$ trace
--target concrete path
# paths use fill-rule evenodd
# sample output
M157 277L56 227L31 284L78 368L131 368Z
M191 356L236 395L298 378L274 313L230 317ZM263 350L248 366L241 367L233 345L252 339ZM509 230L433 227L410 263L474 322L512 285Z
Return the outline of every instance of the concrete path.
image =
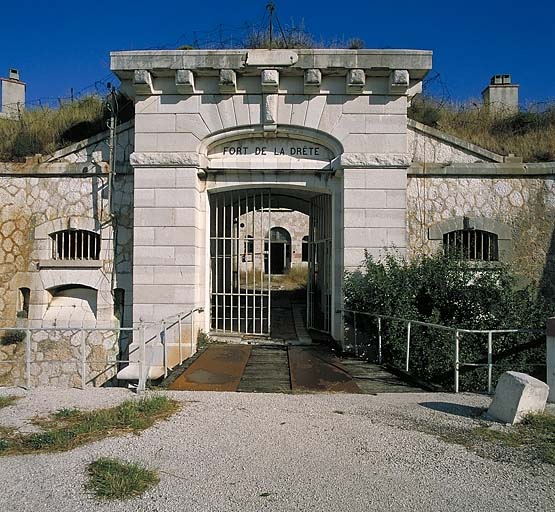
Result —
M555 470L553 466L515 464L509 456L504 463L484 459L458 445L449 444L421 430L446 434L453 429L470 428L480 424L472 415L478 407L486 407L490 399L474 395L422 394L413 393L372 395L301 395L192 392L171 392L184 405L177 415L137 436L133 435L103 440L67 453L0 458L1 479L0 510L9 512L48 510L59 512L216 511L350 511L518 511L555 511ZM97 503L83 491L86 465L103 455L141 463L158 470L161 480L159 485L142 498L120 503ZM129 396L124 390L38 390L29 394L15 406L0 410L0 425L62 407L85 407L116 402Z

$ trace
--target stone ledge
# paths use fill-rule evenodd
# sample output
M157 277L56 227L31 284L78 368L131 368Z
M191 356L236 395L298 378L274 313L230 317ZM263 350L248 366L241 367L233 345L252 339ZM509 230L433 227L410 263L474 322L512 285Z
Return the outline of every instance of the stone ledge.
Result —
M345 153L341 155L340 166L344 168L369 168L376 167L380 168L389 167L398 167L405 168L410 166L410 157L406 154L386 154L364 153Z
M159 152L135 152L130 155L130 164L134 167L204 167L201 164L201 155L195 152L169 152L165 153Z
M408 173L408 177L471 177L482 178L494 176L521 177L551 176L555 177L555 162L537 163L501 163L487 162L485 163L477 163L465 164L461 163L453 164L431 164L413 163L410 167Z
M84 269L97 269L103 267L103 260L39 260L38 265L38 269L77 269L75 268Z

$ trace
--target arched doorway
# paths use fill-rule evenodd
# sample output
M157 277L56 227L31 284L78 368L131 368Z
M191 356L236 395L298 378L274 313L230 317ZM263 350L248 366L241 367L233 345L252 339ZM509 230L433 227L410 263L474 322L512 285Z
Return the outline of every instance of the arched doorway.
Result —
M269 242L265 242L265 273L275 275L285 274L291 267L291 237L289 233L285 228L279 227L272 227L268 236ZM268 264L270 264L270 269L268 269Z
M275 226L277 216L285 211L295 211L307 218L307 224L299 227L302 234L309 230L309 240L305 242L308 249L308 282L306 286L306 322L308 327L327 332L331 329L333 258L332 252L331 195L307 189L259 188L242 188L210 193L210 232L211 330L217 332L244 334L267 335L271 332L272 295L281 292L272 280L272 275L284 275L292 267L292 234L281 226Z

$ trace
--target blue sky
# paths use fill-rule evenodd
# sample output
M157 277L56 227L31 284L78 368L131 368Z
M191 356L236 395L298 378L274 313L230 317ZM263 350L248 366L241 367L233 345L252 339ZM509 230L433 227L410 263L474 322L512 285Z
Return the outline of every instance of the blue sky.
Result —
M319 39L361 37L369 48L407 48L434 50L434 70L429 76L440 76L430 81L430 90L440 96L456 100L478 97L492 74L511 73L515 82L520 84L520 102L541 102L555 99L555 2L546 0L524 2L491 0L479 1L352 1L348 2L276 0L277 13L283 25L302 22ZM109 79L109 51L164 47L173 48L178 44L190 43L196 38L218 40L220 36L225 40L240 37L244 23L260 23L265 11L266 0L180 2L167 0L123 2L99 0L93 2L23 0L3 3L0 36L0 75L5 76L9 67L19 67L22 79L28 83L27 100L55 98L69 95L70 91L94 91L96 80L98 91L104 92L104 82Z

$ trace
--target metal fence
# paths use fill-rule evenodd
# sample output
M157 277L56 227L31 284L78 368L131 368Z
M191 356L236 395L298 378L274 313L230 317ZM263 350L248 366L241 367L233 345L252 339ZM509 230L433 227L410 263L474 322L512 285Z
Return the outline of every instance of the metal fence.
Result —
M384 349L394 341L386 338L384 326L385 321L403 323L405 336L402 342L404 346L404 364L401 369L410 374L414 363L411 364L412 348L414 341L414 327L419 326L439 331L447 332L451 339L453 382L453 388L456 394L460 391L460 374L463 367L487 369L487 390L488 394L493 394L493 369L497 366L494 362L494 336L521 334L541 336L545 337L545 330L535 329L470 329L451 327L438 324L407 319L393 316L344 309L339 311L343 315L345 330L342 348L344 352L352 353L358 357L374 360L379 364L392 363L384 359ZM484 362L473 360L461 360L461 341L464 335L476 335L483 337L484 348L488 359ZM363 319L372 319L374 329L368 329L368 325L361 325ZM527 365L544 367L546 364L531 364ZM432 338L427 341L433 343Z
M35 376L35 369L50 372L46 377L56 380L65 380L64 385L85 388L87 384L104 382L115 376L122 365L137 365L140 376L137 391L144 391L152 363L163 364L165 377L175 364L168 357L168 345L177 345L179 362L183 361L184 349L189 347L191 355L196 349L195 336L195 313L203 312L203 308L194 308L188 312L177 314L157 322L141 322L135 327L125 327L113 328L107 327L85 328L57 327L0 327L0 335L8 333L24 333L24 339L14 344L14 356L20 347L25 350L23 358L8 358L0 360L0 368L4 365L20 365L23 373L21 382L13 382L14 386L21 384L28 389L48 383L39 381ZM157 343L162 347L163 361L153 361L147 357L148 347ZM183 339L184 325L190 324L190 338L187 345ZM107 357L101 359L93 347L102 345ZM133 341L137 341L134 348L130 349L127 357L121 357L129 348Z

